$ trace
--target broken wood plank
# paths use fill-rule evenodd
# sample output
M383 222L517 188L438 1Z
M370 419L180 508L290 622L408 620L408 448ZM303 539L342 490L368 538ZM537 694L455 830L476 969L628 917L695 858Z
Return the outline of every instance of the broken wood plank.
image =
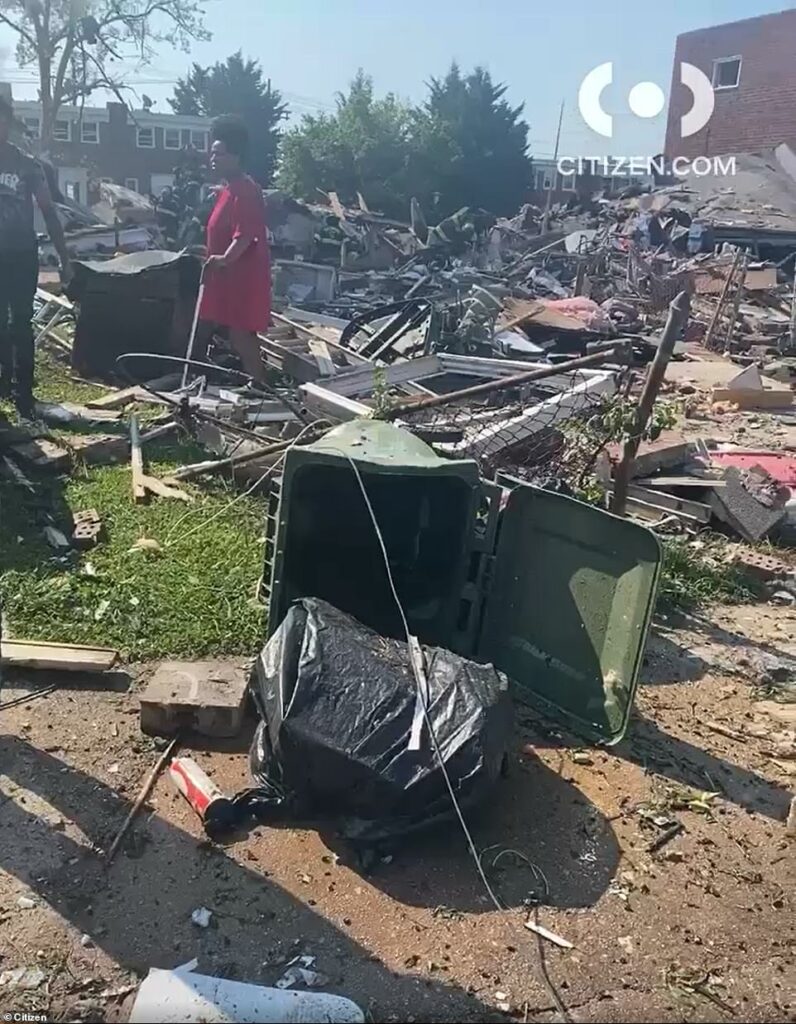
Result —
M124 461L128 456L129 440L125 435L109 434L72 434L68 439L64 437L63 441L68 447L73 456L88 465L102 465Z
M118 651L112 649L70 644L63 644L41 641L11 640L3 639L0 645L0 660L4 665L39 669L90 672L108 672L118 660Z
M542 926L532 921L525 921L525 928L533 932L543 938L564 949L570 949L574 948L573 943Z
M335 376L336 368L332 360L326 341L313 337L308 340L308 348L310 353L316 360L322 376L327 377Z
M680 475L670 475L643 477L635 477L635 484L655 490L659 489L668 490L675 488L709 490L726 487L726 481L705 476L684 474Z
M146 392L142 385L136 384L107 394L87 402L86 406L91 409L119 409L135 401L153 397ZM177 386L180 380L180 375L173 373L147 382L147 387L165 391Z
M187 503L194 503L194 497L178 487L166 483L158 478L144 474L142 478L145 490L162 497L171 498L183 501Z
M338 394L328 389L312 383L305 383L300 388L308 408L319 415L331 417L335 421L345 421L357 418L368 418L372 415L373 410L365 404Z
M11 445L12 452L28 463L40 469L56 471L67 470L71 463L71 457L69 451L45 438L39 438L24 442Z
M131 461L132 479L132 493L134 502L140 502L145 499L146 491L144 484L143 460L137 416L131 416L130 422Z
M712 507L708 504L676 496L664 491L654 490L631 482L628 486L628 494L633 497L652 505L664 508L677 513L683 513L703 523L708 523L712 517Z
M684 511L677 511L665 506L658 501L659 495L655 494L655 501L647 501L635 496L628 495L625 502L627 509L638 517L653 522L657 522L664 518L669 519L676 517L686 526L697 528L705 521L696 518Z
M153 493L165 498L173 498L190 503L194 501L193 497L178 487L169 485L155 477L147 475L144 471L141 437L138 424L137 417L133 415L130 419L130 435L133 501L138 502L145 500L147 492Z
M726 403L735 405L740 409L771 409L786 408L793 403L793 393L789 390L741 388L713 388L711 395L713 403Z

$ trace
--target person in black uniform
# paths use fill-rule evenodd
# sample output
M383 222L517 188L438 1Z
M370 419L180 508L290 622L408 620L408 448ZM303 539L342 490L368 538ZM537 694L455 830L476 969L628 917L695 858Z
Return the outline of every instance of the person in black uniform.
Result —
M31 416L33 412L34 342L31 322L39 269L37 240L34 225L34 198L40 208L51 240L60 259L62 281L66 284L71 274L64 235L43 170L38 162L8 141L14 122L13 108L7 100L0 96L0 397L14 397L20 415Z

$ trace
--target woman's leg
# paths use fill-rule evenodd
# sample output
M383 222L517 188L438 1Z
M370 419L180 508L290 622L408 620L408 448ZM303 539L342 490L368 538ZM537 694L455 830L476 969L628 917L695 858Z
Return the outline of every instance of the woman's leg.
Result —
M244 371L256 380L261 381L265 380L265 369L260 356L259 340L257 334L240 330L229 329L229 342L242 363Z

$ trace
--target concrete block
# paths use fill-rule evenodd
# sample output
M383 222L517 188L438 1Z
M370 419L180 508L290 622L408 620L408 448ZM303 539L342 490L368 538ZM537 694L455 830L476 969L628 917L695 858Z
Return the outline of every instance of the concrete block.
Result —
M182 730L191 730L203 735L219 737L235 736L241 731L244 716L248 670L242 661L209 660L194 662L164 661L156 670L140 698L142 732L150 734L173 735Z
M129 459L129 440L127 436L120 435L92 434L80 435L75 433L70 439L69 443L71 448L77 456L88 465L99 465L123 461Z
M785 518L786 509L767 506L745 488L742 475L736 468L730 467L724 471L725 488L714 491L711 497L711 505L717 517L730 525L741 537L750 542L758 541L768 534L773 528Z

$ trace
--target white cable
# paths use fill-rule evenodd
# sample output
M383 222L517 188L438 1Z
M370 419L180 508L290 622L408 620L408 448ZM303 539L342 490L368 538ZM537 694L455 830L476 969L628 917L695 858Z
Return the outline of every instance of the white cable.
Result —
M474 842L460 807L446 767L423 695L419 689L419 700L436 755L455 811L465 836L472 857L485 888L496 908L501 911L507 909L500 902L492 889L483 868ZM412 644L412 639L407 618L396 589L383 536L359 469L351 456L342 451L353 469L369 513L381 550L388 580L393 597L401 618L408 645Z
M466 823L445 765L433 725L418 681L418 698L438 762L455 811L464 834L470 853L480 877L491 900L498 911L505 911L509 909L503 905L495 894L482 867L481 858L478 853L472 836ZM383 536L359 469L353 459L347 452L337 449L349 462L357 480L365 502L380 546L391 591L400 615L407 639L407 644L411 648L413 638L410 632L407 618L396 589ZM547 972L541 937L536 935L542 976L553 998L559 1012L568 1023L572 1019Z
M252 493L273 473L277 470L291 449L299 442L306 432L318 425L314 423L305 426L273 464L247 489L234 497L229 503L193 528L178 538L176 542L182 542L225 513L239 501ZM191 509L180 518L172 527L164 540L164 545L167 545L176 528L189 516L200 509Z

